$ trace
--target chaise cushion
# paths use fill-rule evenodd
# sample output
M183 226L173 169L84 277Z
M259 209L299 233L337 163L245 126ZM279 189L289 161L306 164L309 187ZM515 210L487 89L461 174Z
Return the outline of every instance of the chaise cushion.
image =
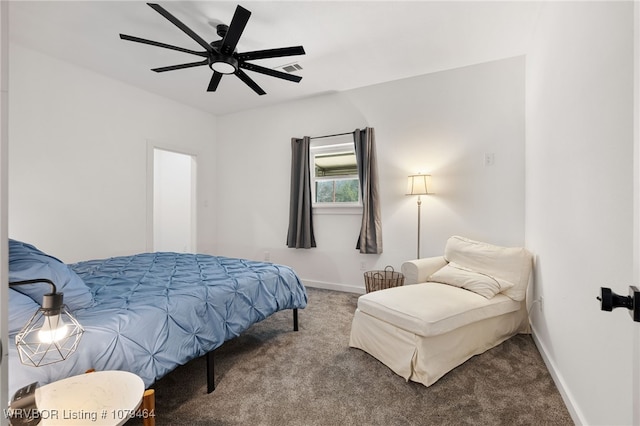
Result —
M488 274L479 273L454 262L450 262L445 266L431 275L428 279L429 281L447 284L462 288L476 293L486 298L491 298L507 289L511 288L514 284Z
M458 236L452 236L447 242L444 257L449 262L453 262L477 273L488 275L497 279L513 284L510 288L500 291L505 295L516 301L521 301L525 299L527 287L532 266L532 255L523 247L503 247L476 241Z
M519 310L522 305L501 293L490 299L454 286L438 283L429 282L415 285L396 287L369 293L358 297L358 309L363 312L397 327L424 337L440 335L468 324L488 318Z

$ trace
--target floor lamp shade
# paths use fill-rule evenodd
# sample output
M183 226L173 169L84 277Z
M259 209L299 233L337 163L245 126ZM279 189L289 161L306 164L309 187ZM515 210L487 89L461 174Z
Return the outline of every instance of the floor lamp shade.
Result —
M412 175L408 176L407 190L406 195L424 195L432 193L431 175L417 174L419 175Z
M406 195L418 195L417 206L418 206L417 235L417 259L420 259L420 232L421 210L421 203L420 195L425 195L433 193L432 189L431 176L429 175L418 174L408 176L407 189Z

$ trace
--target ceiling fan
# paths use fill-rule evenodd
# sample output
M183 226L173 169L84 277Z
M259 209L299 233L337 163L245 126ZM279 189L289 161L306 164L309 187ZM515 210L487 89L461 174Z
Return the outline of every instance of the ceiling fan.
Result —
M260 96L267 93L243 71L243 69L298 83L302 77L278 71L247 62L252 60L300 55L305 54L304 48L300 46L270 49L240 53L236 51L237 44L251 15L250 11L238 5L229 26L222 24L216 26L217 33L222 39L208 43L178 19L158 4L152 3L146 3L152 8L176 26L206 50L197 51L128 35L120 34L121 39L150 45L196 55L205 58L199 61L157 68L151 70L157 72L163 72L207 65L214 71L206 91L215 92L223 75L234 74Z

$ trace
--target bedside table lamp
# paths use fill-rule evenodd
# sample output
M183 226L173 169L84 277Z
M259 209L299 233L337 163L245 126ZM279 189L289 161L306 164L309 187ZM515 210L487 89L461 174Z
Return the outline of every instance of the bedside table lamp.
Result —
M34 279L9 283L9 287L40 283L45 283L51 286L52 291L44 295L40 309L36 311L28 322L15 337L16 346L22 363L26 365L31 365L37 367L65 360L76 350L84 329L79 323L69 312L63 302L63 293L57 293L55 284L51 280L45 279Z
M420 259L420 241L421 207L422 202L420 196L422 195L433 194L432 190L431 175L416 174L408 176L408 183L406 195L418 195L417 204L418 208L417 235L417 259Z

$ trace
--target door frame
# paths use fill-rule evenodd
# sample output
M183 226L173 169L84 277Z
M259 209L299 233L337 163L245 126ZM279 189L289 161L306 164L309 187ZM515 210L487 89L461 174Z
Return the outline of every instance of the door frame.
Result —
M9 63L9 33L8 29L9 23L9 11L8 2L0 0L0 280L3 284L8 282L8 167L8 111L9 81L8 77ZM7 285L0 285L0 348L6 348L0 351L0 409L4 410L8 408L9 397L8 392L8 337L8 316L7 311L9 294ZM9 423L5 416L0 416L0 426L4 426Z
M189 156L195 160L196 168L192 173L193 179L192 196L193 194L192 205L192 218L191 235L192 247L194 251L197 249L197 231L198 227L197 221L198 217L197 210L198 203L197 198L198 191L197 166L198 153L186 150L174 144L161 141L151 140L147 140L146 191L146 249L149 253L154 251L154 155L155 149L167 151Z
M633 93L633 113L634 117L633 128L634 159L633 174L634 183L633 218L633 280L636 285L640 285L640 117L640 5L639 1L634 1L634 33L633 48L634 52L633 69L634 88ZM632 417L634 425L640 425L640 324L636 324L633 331L633 349L631 370L633 375L632 382Z

